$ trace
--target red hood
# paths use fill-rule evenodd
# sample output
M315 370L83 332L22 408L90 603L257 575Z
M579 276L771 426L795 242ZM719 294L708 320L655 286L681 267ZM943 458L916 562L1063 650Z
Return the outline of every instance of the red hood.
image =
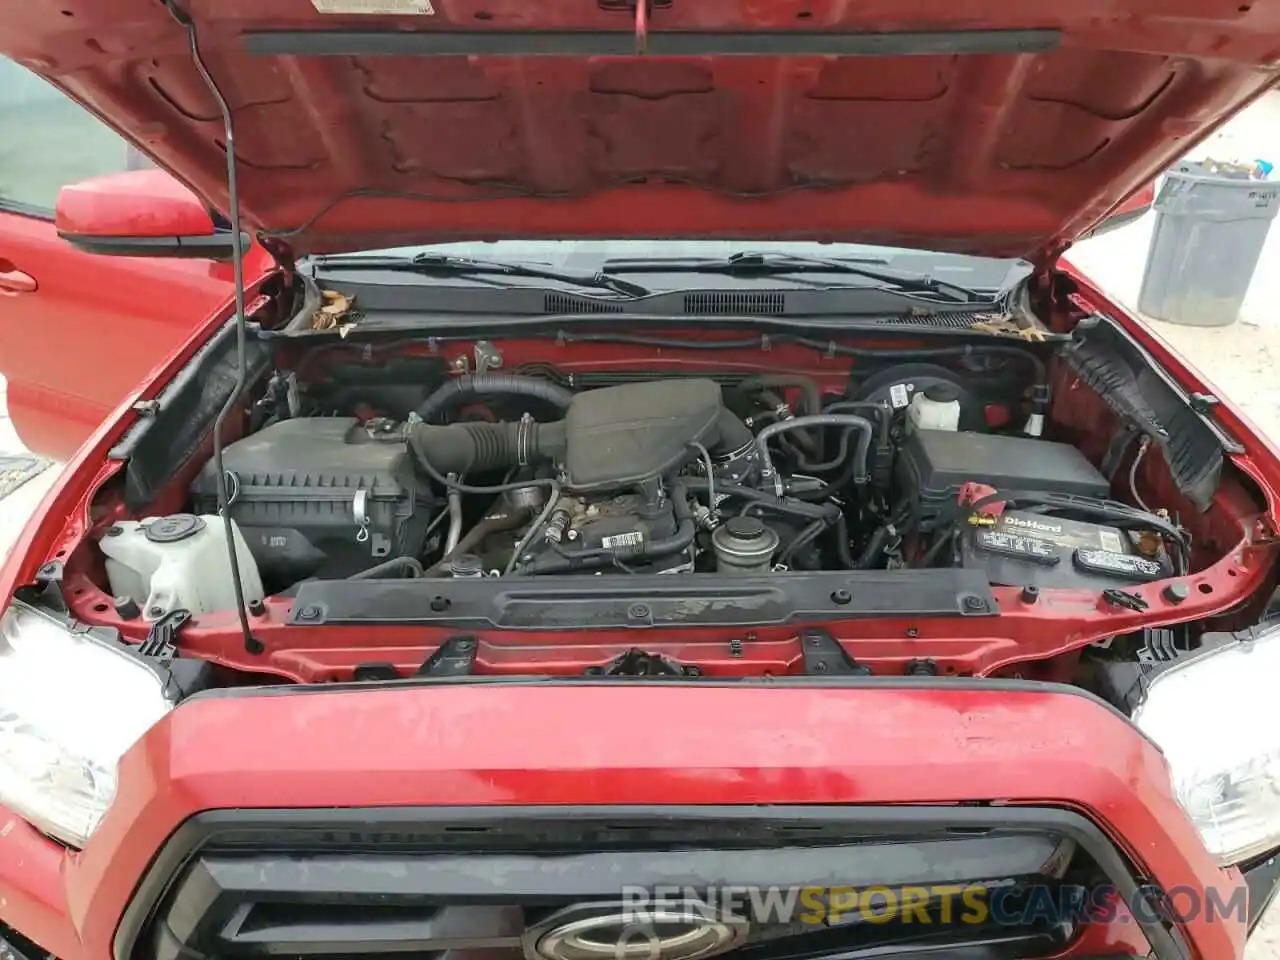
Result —
M624 0L379 0L387 6L431 8L431 14L390 16L319 13L319 8L372 6L369 0L178 0L191 12L208 65L234 110L241 209L248 225L283 238L296 254L412 242L509 237L695 237L853 240L998 255L1053 256L1280 75L1280 0L949 0L648 0L646 54L637 56L635 13ZM0 51L34 68L103 116L222 211L227 208L224 136L217 106L193 66L184 31L159 0L30 0L8 4L0 29Z

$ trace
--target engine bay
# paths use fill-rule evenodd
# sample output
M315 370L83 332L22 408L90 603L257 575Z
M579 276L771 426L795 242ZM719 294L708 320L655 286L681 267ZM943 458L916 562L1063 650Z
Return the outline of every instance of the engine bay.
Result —
M999 585L1073 586L1082 580L1118 587L1175 572L1169 552L1186 554L1177 528L1161 517L1110 500L1108 481L1076 448L1026 433L1026 425L961 431L962 394L945 368L918 365L885 378L887 388L825 396L815 381L800 375L753 376L723 385L710 378L661 378L573 392L528 375L470 374L447 380L414 409L337 410L327 417L275 411L260 429L228 446L223 456L232 515L269 593L285 592L304 579L372 576L483 577L588 574L609 570L633 574L716 573L728 575L960 565L981 568ZM201 515L217 514L217 471L211 461L191 485L193 507ZM966 498L972 490L989 491L1004 506L1016 497L1022 512L970 509ZM153 618L169 608L137 598Z
M1083 323L1076 332L955 342L924 337L818 339L750 331L579 331L495 339L390 336L366 339L264 332L258 373L237 428L216 459L198 451L159 480L142 441L178 449L181 441L138 429L119 446L123 472L99 491L94 529L66 561L73 609L144 644L163 634L169 648L220 672L199 683L392 679L434 674L462 642L468 674L769 676L797 673L1011 675L1073 680L1090 656L1137 662L1149 647L1179 655L1254 610L1240 602L1218 620L1202 621L1220 573L1242 588L1272 574L1251 566L1248 524L1259 498L1218 447L1204 458L1151 392L1097 390L1096 378L1119 382ZM248 629L236 630L235 552Z

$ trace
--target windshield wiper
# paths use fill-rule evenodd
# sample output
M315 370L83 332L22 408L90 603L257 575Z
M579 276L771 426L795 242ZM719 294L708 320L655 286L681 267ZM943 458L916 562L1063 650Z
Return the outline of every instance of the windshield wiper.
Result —
M876 259L827 259L775 253L760 253L743 251L721 259L613 259L605 261L603 268L616 272L679 273L683 272L710 273L741 277L831 273L859 276L905 293L932 293L956 302L991 302L993 296L923 274L877 269L882 265L887 266L887 261Z
M601 272L590 274L555 270L522 263L483 260L432 253L420 253L408 258L384 257L316 257L317 264L343 270L358 269L375 269L412 272L422 274L522 277L547 280L584 287L608 290L627 298L637 298L649 295L651 291L644 286Z

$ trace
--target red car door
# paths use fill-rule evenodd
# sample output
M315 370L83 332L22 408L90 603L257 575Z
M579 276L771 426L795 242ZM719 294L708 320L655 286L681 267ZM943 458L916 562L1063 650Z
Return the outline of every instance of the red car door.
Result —
M10 60L0 57L0 372L7 381L8 412L21 441L33 451L61 460L69 456L142 378L233 292L228 268L201 260L169 260L100 256L79 251L56 235L52 213L59 189L64 185L146 164L120 137L72 100Z

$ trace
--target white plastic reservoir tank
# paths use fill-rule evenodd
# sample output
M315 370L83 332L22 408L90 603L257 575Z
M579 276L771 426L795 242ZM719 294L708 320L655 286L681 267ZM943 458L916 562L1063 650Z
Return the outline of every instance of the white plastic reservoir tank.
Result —
M177 608L197 614L235 609L236 602L222 518L215 515L178 514L135 521L119 521L110 528L99 544L106 557L106 572L113 596L132 598L142 610L144 618L152 621ZM264 590L256 564L243 537L233 521L233 534L245 603L264 600Z
M907 414L909 430L934 430L954 432L958 430L961 410L959 389L950 383L939 382L917 392L912 396Z

